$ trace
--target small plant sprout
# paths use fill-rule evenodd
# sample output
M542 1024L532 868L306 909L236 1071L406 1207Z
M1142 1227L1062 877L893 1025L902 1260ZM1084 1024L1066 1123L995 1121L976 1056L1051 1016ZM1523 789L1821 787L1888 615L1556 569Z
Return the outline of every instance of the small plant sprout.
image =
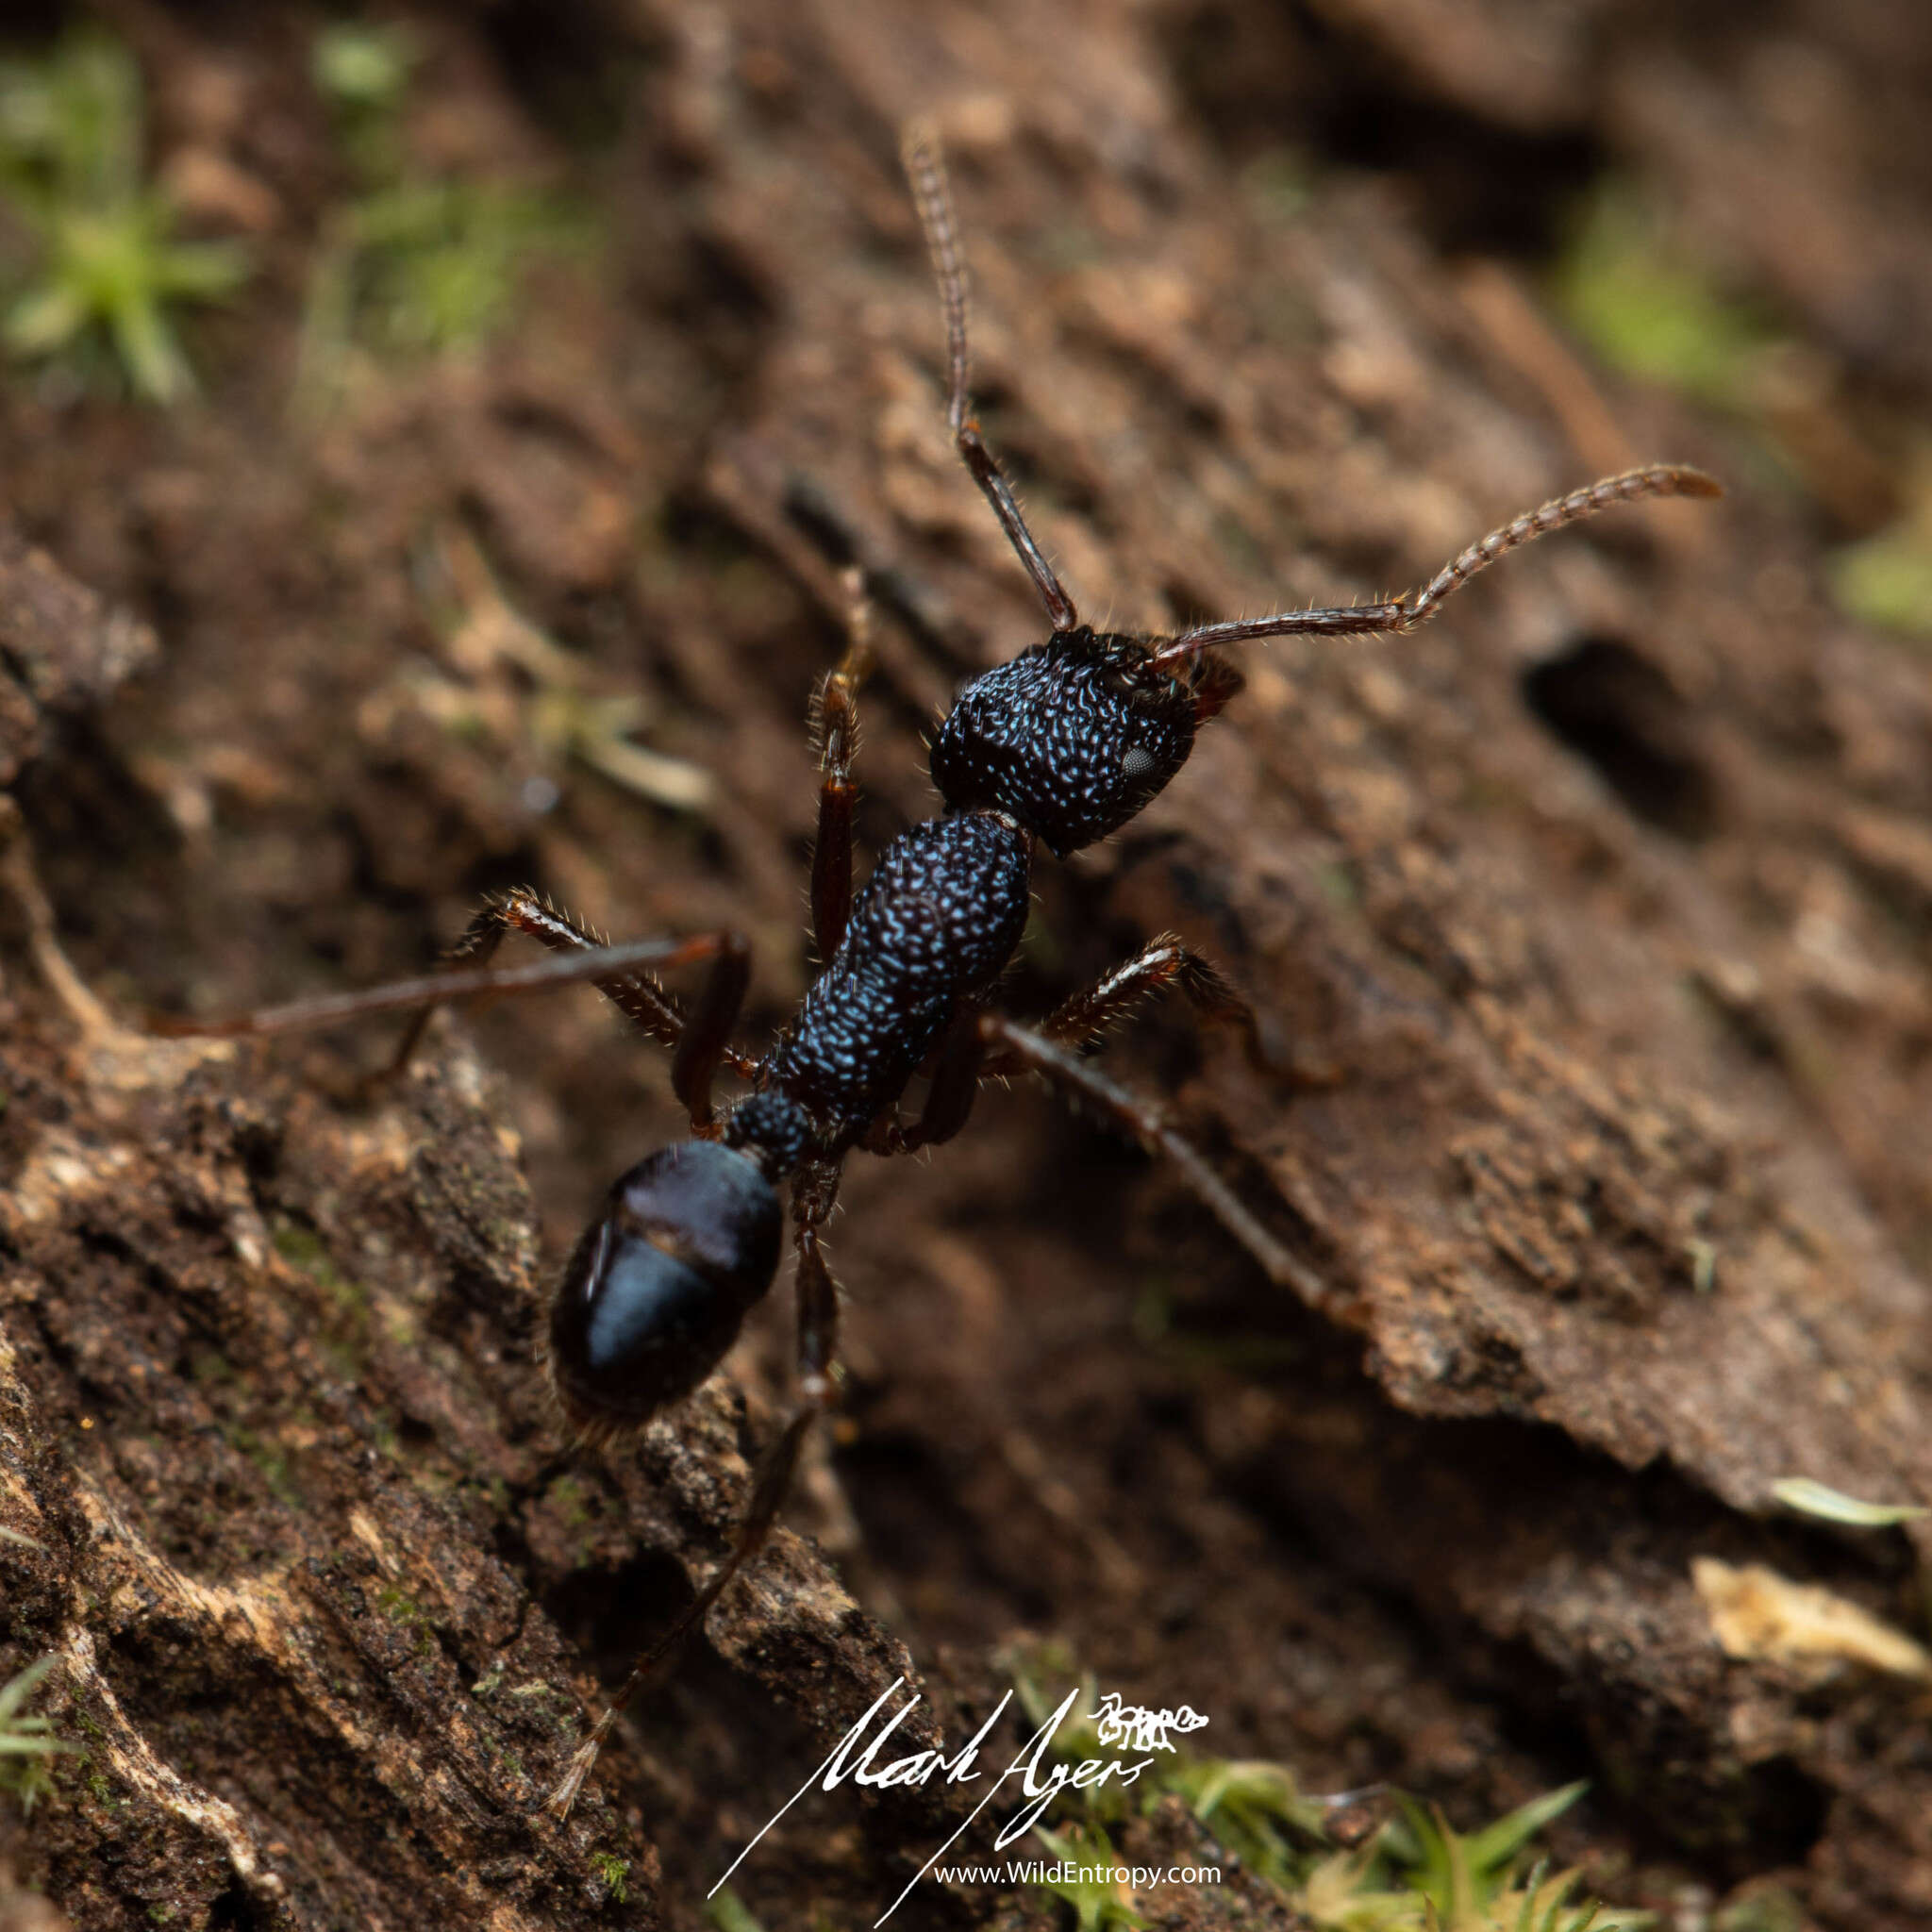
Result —
M57 1754L72 1752L77 1747L52 1735L52 1721L43 1716L26 1714L25 1707L57 1660L50 1655L25 1668L0 1688L0 1782L18 1798L25 1812L29 1810L49 1783L50 1758Z
M707 1904L705 1914L718 1932L764 1932L760 1923L729 1887L722 1887L711 1895Z
M1120 1865L1103 1826L1124 1826L1134 1813L1151 1814L1165 1797L1179 1796L1220 1850L1286 1900L1321 1932L1637 1932L1651 1923L1651 1914L1571 1902L1581 1877L1574 1869L1549 1875L1542 1861L1524 1872L1529 1840L1576 1802L1587 1787L1578 1782L1541 1795L1471 1835L1454 1832L1437 1807L1384 1787L1334 1799L1307 1794L1289 1767L1272 1761L1218 1759L1180 1750L1160 1755L1131 1789L1106 1782L1084 1790L1077 1839L1037 1826L1036 1836L1055 1859L1078 1868ZM1041 1888L1072 1905L1080 1929L1142 1924L1117 1884L1077 1875ZM1107 1752L1091 1717L1098 1701L1092 1676L1080 1679L1083 1697L1052 1740L1054 1759L1070 1762ZM1020 1705L1033 1724L1044 1723L1058 1702L1033 1673L1066 1675L1066 1659L1044 1648L1031 1659L1008 1659ZM1339 1813L1361 1811L1370 1797L1388 1814L1359 1845L1338 1849Z
M364 148L391 141L395 133L395 115L421 53L413 35L401 25L377 25L345 21L323 28L313 43L311 69L316 86L336 110L358 167L370 174L394 170L397 158L392 146L372 153Z
M1325 1858L1310 1872L1299 1902L1324 1932L1638 1932L1653 1924L1652 1913L1570 1902L1581 1875L1573 1870L1547 1876L1543 1861L1521 1875L1522 1855L1530 1839L1575 1802L1587 1787L1579 1782L1541 1795L1472 1835L1453 1831L1438 1807L1398 1793L1399 1814L1362 1850Z
M169 316L179 304L218 302L234 291L249 275L246 254L236 242L176 239L176 212L165 193L144 182L142 83L133 58L121 44L97 35L80 33L42 59L0 61L0 191L39 243L31 279L11 298L0 325L8 349L24 358L67 358L85 369L100 363L115 367L135 395L168 404L192 389L192 376Z
M430 615L444 634L443 656L459 676L455 680L426 667L406 668L397 680L401 691L444 728L479 736L507 750L520 748L545 773L579 761L618 786L673 809L702 811L714 801L712 774L693 764L637 743L631 734L650 724L649 707L636 692L600 694L589 663L547 636L509 603L475 538L454 524L433 533L422 575L435 586Z
M431 171L410 157L406 116L423 50L407 28L343 25L324 29L313 44L310 74L330 109L354 184L351 195L328 218L311 274L296 388L297 407L316 412L332 404L353 368L358 347L379 357L439 356L478 349L509 322L522 275L536 256L579 253L588 240L586 217L546 191L516 180L476 178Z
M591 1865L612 1901L620 1905L627 1903L627 1879L630 1860L613 1854L602 1852L591 1855Z
M1108 1932L1114 1927L1142 1928L1148 1923L1134 1907L1132 1894L1120 1874L1123 1869L1121 1858L1099 1824L1089 1824L1061 1835L1039 1826L1034 1833L1058 1865L1074 1868L1074 1876L1046 1879L1041 1889L1073 1907L1075 1932Z
M1322 1843L1330 1807L1320 1798L1303 1794L1292 1773L1285 1765L1264 1760L1225 1760L1185 1757L1160 1778L1161 1789L1177 1793L1218 1841L1239 1857L1247 1869L1283 1891L1291 1891L1309 1863L1309 1847Z
M1926 1506L1913 1503L1881 1503L1854 1497L1809 1477L1792 1477L1777 1480L1772 1487L1773 1498L1794 1512L1853 1527L1892 1527L1921 1519L1928 1513Z

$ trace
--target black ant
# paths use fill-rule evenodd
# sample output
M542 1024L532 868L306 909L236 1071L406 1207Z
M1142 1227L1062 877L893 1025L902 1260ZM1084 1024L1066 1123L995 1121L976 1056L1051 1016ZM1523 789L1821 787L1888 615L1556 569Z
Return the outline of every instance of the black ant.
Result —
M208 1030L266 1033L409 1006L424 1008L395 1057L399 1068L419 1041L433 1003L470 993L588 978L672 1058L671 1085L690 1114L693 1138L654 1153L621 1175L568 1261L548 1313L549 1374L566 1417L586 1439L606 1440L636 1428L691 1393L711 1374L775 1276L784 1233L778 1186L790 1182L798 1307L796 1410L761 1458L736 1544L675 1624L641 1659L580 1749L550 1803L567 1812L617 1715L764 1543L783 1506L807 1432L834 1399L838 1291L820 1242L849 1152L899 1156L948 1141L965 1126L981 1081L1036 1072L1162 1155L1274 1279L1316 1295L1321 1284L1250 1212L1156 1107L1108 1081L1082 1055L1145 997L1173 986L1207 1019L1235 1024L1256 1043L1253 1012L1209 962L1166 935L1029 1028L986 1004L1025 927L1035 841L1062 859L1124 827L1176 775L1205 725L1243 685L1219 648L1279 636L1406 633L1429 620L1459 587L1509 551L1623 502L1722 493L1716 482L1692 467L1652 465L1609 477L1518 517L1460 552L1422 587L1391 600L1204 625L1162 640L1097 632L1086 625L1035 541L970 408L966 275L936 139L915 127L903 151L947 318L950 424L957 447L1041 596L1052 634L964 686L932 739L930 768L944 811L895 838L856 896L852 881L857 696L872 658L863 604L856 597L845 655L818 689L812 716L822 776L810 899L820 973L775 1044L760 1056L729 1043L751 974L747 941L733 930L613 949L529 890L499 894L476 914L448 958L471 969L256 1014ZM574 957L509 970L484 964L512 929ZM642 968L703 962L709 972L689 1010ZM719 1114L712 1083L724 1066L752 1090ZM918 1074L930 1082L917 1117L901 1116L900 1099Z

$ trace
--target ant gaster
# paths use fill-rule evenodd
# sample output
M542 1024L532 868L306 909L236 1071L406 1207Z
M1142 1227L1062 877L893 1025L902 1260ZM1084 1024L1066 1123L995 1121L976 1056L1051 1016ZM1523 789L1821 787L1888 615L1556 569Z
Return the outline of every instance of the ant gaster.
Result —
M732 930L614 949L527 890L500 894L476 914L437 977L257 1014L219 1030L263 1032L411 1005L424 1008L396 1057L400 1066L422 1034L431 1002L473 992L589 978L646 1035L672 1051L672 1088L689 1110L693 1138L654 1153L621 1175L567 1263L548 1314L549 1374L567 1418L588 1439L608 1439L636 1427L692 1392L713 1372L774 1277L784 1238L779 1186L789 1184L797 1292L797 1408L761 1458L735 1545L675 1624L642 1658L575 1757L551 1807L567 1811L618 1713L765 1542L783 1505L807 1431L832 1402L839 1295L820 1241L850 1151L897 1156L945 1142L964 1127L982 1080L1033 1071L1174 1161L1188 1183L1275 1280L1317 1295L1319 1279L1264 1228L1160 1111L1096 1073L1082 1053L1140 1001L1170 986L1257 1043L1251 1009L1208 961L1166 935L1029 1028L984 1004L1022 939L1036 841L1061 859L1120 830L1161 791L1188 760L1198 732L1242 687L1220 648L1280 636L1405 633L1426 622L1459 587L1512 549L1625 501L1722 493L1714 480L1691 467L1653 465L1607 478L1518 517L1463 550L1422 587L1391 600L1204 625L1162 640L1096 631L1085 624L1032 536L969 407L966 275L936 139L915 126L903 152L945 308L951 430L958 452L1042 599L1051 635L966 684L936 731L929 764L944 810L891 841L856 898L852 883L857 694L871 659L864 606L856 600L844 658L821 685L813 709L822 776L811 888L813 935L822 969L776 1044L760 1057L728 1041L750 979L748 943ZM484 963L512 929L575 958L508 970ZM689 1011L641 967L703 962L709 973ZM750 1084L749 1094L717 1113L712 1084L722 1066ZM898 1102L920 1072L930 1083L917 1118L902 1118Z

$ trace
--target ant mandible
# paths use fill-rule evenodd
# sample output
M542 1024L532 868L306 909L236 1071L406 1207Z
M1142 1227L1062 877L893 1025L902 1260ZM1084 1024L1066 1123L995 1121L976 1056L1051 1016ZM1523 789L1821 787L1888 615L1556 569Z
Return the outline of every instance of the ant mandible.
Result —
M863 604L856 600L843 659L821 683L812 711L822 778L809 900L820 973L775 1044L759 1056L729 1042L751 975L748 942L733 930L614 948L526 889L496 895L475 916L437 976L256 1014L211 1031L264 1033L408 1006L423 1008L394 1060L399 1068L420 1039L433 1002L585 978L672 1057L671 1086L689 1111L693 1138L654 1153L621 1175L568 1260L548 1313L549 1376L569 1423L593 1441L631 1432L692 1392L710 1375L774 1280L783 1240L779 1185L789 1183L797 1291L797 1407L760 1460L735 1545L677 1622L642 1657L576 1754L550 1806L567 1813L617 1716L765 1542L785 1501L807 1433L833 1401L839 1293L821 1244L846 1158L855 1148L889 1158L944 1143L964 1127L983 1080L1032 1071L1161 1154L1274 1280L1314 1295L1314 1273L1275 1240L1155 1106L1110 1082L1082 1057L1131 1008L1173 987L1205 1017L1255 1032L1252 1011L1209 962L1165 935L1029 1028L986 1005L1025 927L1035 841L1062 859L1123 828L1164 789L1189 758L1197 734L1242 688L1221 648L1281 636L1408 633L1431 618L1457 590L1509 551L1624 502L1723 493L1715 480L1690 466L1650 465L1602 480L1514 519L1461 551L1422 587L1391 600L1203 625L1164 640L1096 631L1085 625L1035 540L970 408L966 275L937 139L913 126L903 158L932 258L947 324L950 425L957 448L1042 600L1051 636L964 685L931 741L930 771L944 810L893 839L855 897L852 877L857 696L872 658ZM573 958L508 970L485 962L512 929ZM643 968L707 962L709 972L689 1011ZM719 1113L712 1088L722 1066L751 1089ZM924 1072L929 1090L915 1119L898 1110L910 1081Z

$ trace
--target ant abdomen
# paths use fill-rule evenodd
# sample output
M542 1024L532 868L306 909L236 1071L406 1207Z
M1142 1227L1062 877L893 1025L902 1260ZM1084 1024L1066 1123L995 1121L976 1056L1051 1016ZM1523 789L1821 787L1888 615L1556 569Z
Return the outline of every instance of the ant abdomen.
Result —
M592 1436L641 1424L703 1383L734 1341L745 1314L771 1288L780 1250L782 1220L778 1194L749 1155L713 1141L694 1141L675 1144L640 1162L612 1185L605 1212L581 1238L567 1266L551 1310L549 1357L554 1386L571 1422Z
M950 808L1004 811L1039 837L1059 858L1095 842L1126 824L1158 793L1186 762L1193 744L1197 707L1191 688L1164 673L1149 677L1150 653L1144 641L1079 627L1063 632L974 679L963 688L934 740L929 766L934 782Z

